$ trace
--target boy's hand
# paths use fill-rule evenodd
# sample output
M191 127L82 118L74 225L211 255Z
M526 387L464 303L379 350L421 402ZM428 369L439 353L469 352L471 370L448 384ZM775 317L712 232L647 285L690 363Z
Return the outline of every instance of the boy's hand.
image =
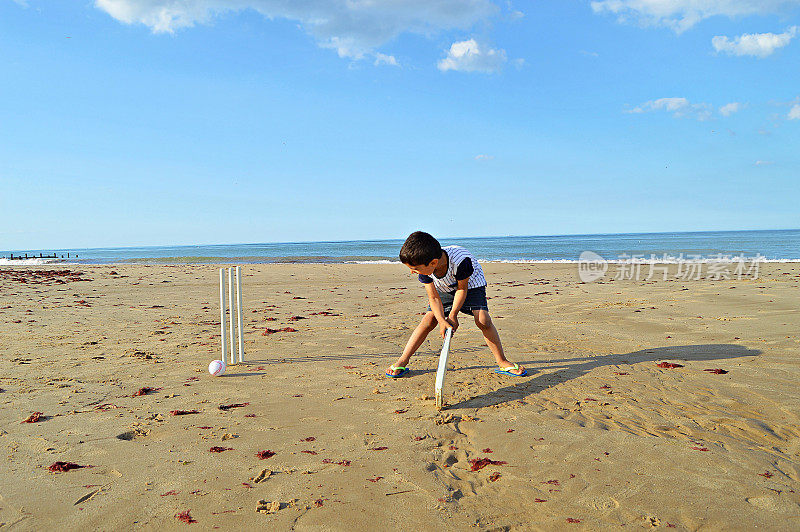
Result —
M453 328L449 321L445 321L444 323L440 323L440 336L444 339L446 335L447 330Z
M457 316L451 316L447 318L447 321L451 324L453 329L453 333L455 333L459 326L459 324Z

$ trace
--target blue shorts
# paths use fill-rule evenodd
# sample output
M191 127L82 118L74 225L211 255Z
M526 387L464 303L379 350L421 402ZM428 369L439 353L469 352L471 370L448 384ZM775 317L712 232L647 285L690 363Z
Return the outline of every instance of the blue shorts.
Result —
M471 315L474 310L488 310L488 305L486 297L486 285L481 287L471 288L467 290L467 296L465 301L459 312ZM455 292L447 293L438 292L444 308L444 314L448 315L452 309L454 300ZM428 305L428 311L433 310Z

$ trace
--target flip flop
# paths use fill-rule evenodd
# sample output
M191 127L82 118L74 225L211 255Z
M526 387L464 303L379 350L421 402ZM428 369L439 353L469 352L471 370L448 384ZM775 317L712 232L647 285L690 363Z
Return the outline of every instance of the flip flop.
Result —
M519 369L519 365L515 363L513 367L501 368L503 367L497 368L494 371L495 373L508 375L516 377L523 377L528 375L527 371L525 368L521 374L512 373L508 370L515 370Z
M387 372L386 375L387 376L391 378L398 378L403 376L409 372L410 370L406 367L400 367L390 366L390 369L393 371L397 370L401 370L400 373L395 375Z

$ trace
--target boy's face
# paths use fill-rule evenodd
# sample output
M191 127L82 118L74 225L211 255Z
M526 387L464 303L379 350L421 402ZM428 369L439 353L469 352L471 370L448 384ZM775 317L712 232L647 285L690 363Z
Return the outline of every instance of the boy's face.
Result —
M434 259L426 265L415 265L405 264L408 266L412 273L417 274L429 276L432 275L437 265L438 265L439 259Z

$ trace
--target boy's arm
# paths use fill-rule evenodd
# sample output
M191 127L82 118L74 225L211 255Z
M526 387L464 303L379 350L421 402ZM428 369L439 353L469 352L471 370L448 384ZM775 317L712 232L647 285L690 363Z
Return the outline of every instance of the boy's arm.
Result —
M449 319L456 327L458 314L466 299L467 295L469 278L458 281L457 289L455 293L451 313L450 311Z
M458 327L458 314L466 299L467 295L469 280L474 271L472 260L467 258L456 267L456 276L457 286L451 311L449 316L449 320L453 325L456 330Z
M428 283L424 285L428 296L430 306L440 326L447 327L451 326L444 315L443 305L436 289L433 283Z

